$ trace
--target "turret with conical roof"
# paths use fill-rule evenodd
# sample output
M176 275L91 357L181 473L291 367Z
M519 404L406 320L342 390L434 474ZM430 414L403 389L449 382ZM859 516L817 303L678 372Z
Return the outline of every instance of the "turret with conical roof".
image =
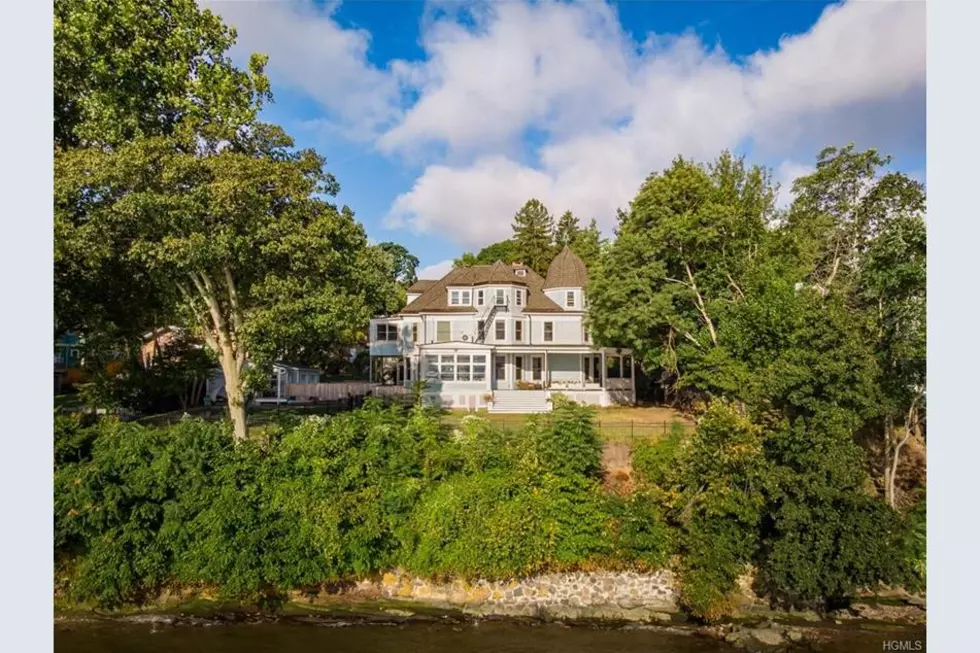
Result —
M543 287L545 290L555 288L584 288L588 280L587 268L582 259L578 256L566 245L550 264L547 274L545 283Z

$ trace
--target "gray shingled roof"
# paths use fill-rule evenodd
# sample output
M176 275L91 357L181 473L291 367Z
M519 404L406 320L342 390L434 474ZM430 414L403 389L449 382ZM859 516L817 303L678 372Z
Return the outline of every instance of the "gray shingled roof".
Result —
M558 288L577 288L586 286L588 279L587 269L583 261L566 245L563 249L553 260L549 267L546 280L543 289Z
M534 271L521 265L515 264L509 265L499 261L491 265L481 265L464 268L455 268L442 278L425 288L420 296L403 310L403 314L416 314L426 312L469 313L478 311L474 306L451 306L448 302L447 286L475 286L499 284L513 284L526 286L528 290L525 310L533 312L560 312L564 310L543 293L544 279ZM520 276L516 274L516 269L526 269L526 276Z

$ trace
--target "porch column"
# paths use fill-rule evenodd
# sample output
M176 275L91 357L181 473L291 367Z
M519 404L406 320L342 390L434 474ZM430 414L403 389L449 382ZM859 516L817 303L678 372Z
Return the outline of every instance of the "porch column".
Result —
M550 385L550 373L548 363L548 353L545 349L543 360L543 375L542 383L544 388L548 388Z
M632 401L633 405L636 405L636 389L637 383L636 378L636 374L635 355L631 352L630 358L631 362L631 379L632 397Z
M606 387L606 374L607 370L606 361L606 356L605 351L601 351L601 360L600 381L600 385L604 390Z

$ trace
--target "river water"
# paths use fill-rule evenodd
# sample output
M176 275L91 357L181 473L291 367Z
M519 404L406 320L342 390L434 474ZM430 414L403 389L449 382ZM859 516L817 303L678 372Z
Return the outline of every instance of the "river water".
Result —
M533 625L505 622L487 622L462 624L328 625L268 623L201 626L196 627L104 622L93 623L56 624L54 651L58 653L310 653L412 653L418 651L433 653L542 653L546 652L577 653L612 651L619 653L699 653L732 652L737 650L727 643L691 634L674 634L657 628L597 629L549 624ZM910 629L898 632L890 628L888 633L856 629L843 637L820 645L817 650L827 653L869 653L889 649L883 641L908 641L903 650L925 651L925 629Z

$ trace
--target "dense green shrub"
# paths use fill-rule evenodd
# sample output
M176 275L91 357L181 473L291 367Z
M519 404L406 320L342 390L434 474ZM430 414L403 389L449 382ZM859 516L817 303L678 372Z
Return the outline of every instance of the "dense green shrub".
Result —
M89 458L95 441L100 431L99 426L93 423L90 417L81 413L66 414L62 413L55 413L53 437L54 463L56 469L65 464L80 462Z
M656 569L666 565L675 545L674 533L663 518L662 510L656 498L641 490L623 499L610 498L616 529L614 558L621 563L632 563L639 567L650 569Z
M632 468L638 480L643 483L655 486L663 486L668 480L669 472L673 469L680 454L686 435L680 424L675 421L672 425L669 435L661 440L645 440L635 445L632 451Z
M702 418L697 431L665 474L670 487L668 496L671 518L679 528L679 546L682 559L680 601L694 616L709 619L724 615L730 609L729 596L736 588L736 581L752 560L758 545L757 534L764 507L763 487L766 471L761 430L730 405L715 403Z
M840 602L859 588L904 581L909 577L901 542L904 533L899 515L867 489L870 483L863 466L862 452L850 437L844 416L825 414L818 420L796 420L793 424L772 431L766 441L766 451L771 466L767 497L767 515L761 532L760 585L776 602L791 606L817 606Z
M926 580L926 543L927 539L926 516L926 501L924 493L905 517L903 545L904 559L909 577L906 582L907 587L912 590L920 590L925 588Z
M595 411L592 407L571 401L561 394L556 394L551 397L553 408L548 417L547 424L539 425L533 422L525 432L534 446L539 463L546 469L556 474L565 475L573 475L577 474L597 478L601 471L602 446L595 420Z

